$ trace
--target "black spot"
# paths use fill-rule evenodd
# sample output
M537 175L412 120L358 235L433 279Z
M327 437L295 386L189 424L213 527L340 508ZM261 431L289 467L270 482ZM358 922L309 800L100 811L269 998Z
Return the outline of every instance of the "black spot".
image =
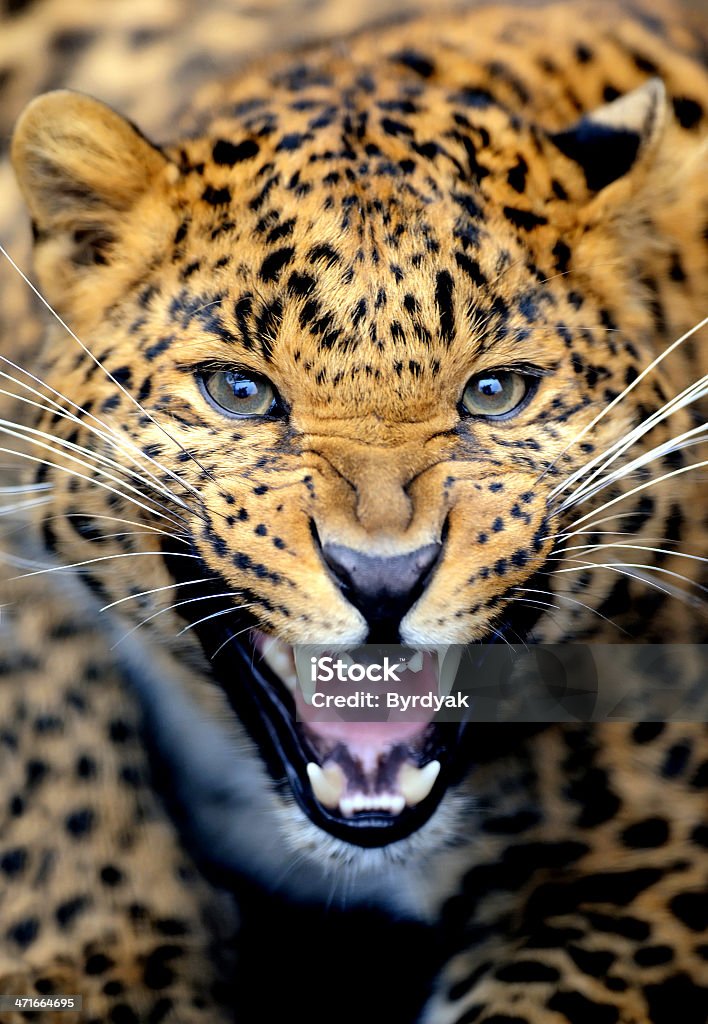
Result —
M633 741L637 744L645 744L651 742L660 736L665 731L665 725L661 723L640 723L634 729L632 735Z
M320 260L324 261L327 267L333 267L339 262L340 258L336 250L327 244L320 244L311 248L308 254L309 262L314 263L319 262Z
M6 934L8 939L16 944L23 949L29 946L36 938L39 933L39 922L37 918L32 917L21 920L9 928Z
M146 959L144 971L144 982L147 987L154 990L164 989L173 983L175 975L173 970L169 965L169 960L182 953L180 947L162 946L152 952Z
M690 129L696 126L702 119L704 112L702 106L695 100L684 97L675 97L673 100L673 107L675 115L681 126L686 129Z
M276 152L283 151L289 152L296 151L306 141L313 137L308 134L294 132L284 135L281 139L276 148Z
M690 929L697 932L701 932L708 929L708 893L701 891L693 891L677 894L670 902L669 907L674 916Z
M212 152L215 163L226 166L232 166L237 163L254 158L259 152L259 144L253 140L249 139L237 144L233 144L225 140L218 140L214 145Z
M519 155L517 161L516 165L509 170L507 176L507 180L510 186L517 192L521 194L525 191L526 185L526 178L528 171L528 166L523 157Z
M315 279L308 275L297 272L293 272L288 281L288 288L292 294L301 297L307 296L315 286Z
M704 1024L708 1017L708 988L697 984L684 972L668 978L657 984L645 986L644 992L649 1008L649 1018L653 1024L674 1024L678 1015L682 1024Z
M405 50L393 55L390 59L404 65L412 70L417 74L426 79L431 77L435 71L435 65L428 59L416 51L410 50Z
M561 274L565 274L567 272L571 256L571 251L568 245L560 239L555 245L552 251L554 259L556 271Z
M665 844L669 837L669 828L667 822L661 817L649 817L626 828L621 835L622 843L629 848L638 849L656 848Z
M708 760L701 762L690 780L690 786L695 789L704 789L708 788Z
M28 788L34 788L45 779L48 773L49 769L46 763L38 759L31 759L26 766L26 781Z
M145 354L148 361L151 361L171 346L174 337L169 336L160 339L154 344L146 349Z
M211 186L207 186L202 195L202 199L210 205L215 206L227 204L231 202L231 193L229 188L225 187L218 189Z
M593 51L584 44L582 43L578 43L575 48L576 57L579 63L584 64L589 63L593 57Z
M509 983L528 983L557 982L560 977L559 971L553 966L534 960L521 960L504 966L495 971L495 976L498 980Z
M68 833L75 838L81 838L89 834L93 829L95 822L95 816L91 809L86 808L67 815L65 822L65 827Z
M615 1024L619 1019L619 1010L614 1006L588 999L579 992L559 991L552 996L547 1005L549 1009L556 1011L566 1017L570 1024Z
M446 344L450 344L454 336L455 326L455 319L452 298L454 287L454 282L448 270L437 273L435 299L440 321L440 337Z
M284 247L270 254L263 260L259 274L260 278L265 282L277 281L282 270L292 260L295 250L293 247Z
M128 389L132 386L132 373L130 368L126 366L123 366L112 371L111 376L116 383Z
M95 33L89 30L73 29L68 29L57 32L51 39L50 44L51 48L55 53L64 57L70 57L74 58L91 43L95 36Z
M117 744L121 744L133 737L133 730L130 724L121 719L114 719L109 724L108 734L111 741Z
M691 841L697 845L708 849L708 825L699 824L694 828L691 834Z
M459 251L455 253L455 259L459 268L465 272L476 285L482 287L487 283L487 279L480 269L479 264L475 261L471 260L468 256Z
M536 214L530 211L520 209L513 207L505 206L503 210L505 217L516 227L525 230L530 231L539 226L547 224L547 219L545 216Z
M587 950L579 946L572 944L566 947L568 954L579 969L585 974L591 977L600 978L605 977L615 960L615 954L602 950Z
M381 127L386 134L396 137L397 136L412 136L413 132L410 126L392 118L384 117L381 122Z
M686 768L691 752L690 745L685 742L680 742L671 746L665 755L663 764L661 768L661 774L666 778L675 778L683 774Z
M55 917L60 927L65 928L69 927L76 917L90 906L90 901L87 897L79 896L64 902L58 905L55 912Z
M97 953L89 956L86 961L84 969L88 975L98 975L103 973L114 966L114 961L103 953Z
M140 1024L139 1018L130 1006L124 1003L121 1003L114 1006L110 1012L110 1020L111 1024Z
M8 877L13 877L18 875L23 871L26 864L27 858L26 850L22 847L18 847L7 851L0 858L0 870Z
M104 866L100 872L100 876L102 883L109 887L114 887L122 883L124 879L123 873L119 869L114 866L109 864Z
M674 951L669 947L665 945L656 945L654 946L645 946L637 950L634 955L634 960L638 966L645 967L652 967L671 962L674 956Z
M671 259L669 275L672 280L678 283L685 281L686 275L680 257L678 253L673 253Z

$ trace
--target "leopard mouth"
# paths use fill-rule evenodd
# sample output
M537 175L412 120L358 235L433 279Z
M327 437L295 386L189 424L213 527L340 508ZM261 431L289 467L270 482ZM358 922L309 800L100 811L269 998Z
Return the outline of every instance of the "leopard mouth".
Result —
M533 726L508 724L478 728L468 721L437 721L425 716L414 722L370 722L360 715L331 729L331 723L315 721L298 702L296 649L265 635L247 613L223 608L223 592L228 585L199 558L200 612L192 622L193 603L175 606L196 632L212 670L233 711L258 748L265 766L277 786L287 785L301 810L313 824L335 837L356 846L374 848L401 841L426 825L447 793L467 775L471 768L513 750ZM166 567L177 585L194 583L184 558L174 557L170 540L162 543ZM420 683L433 684L433 652L402 649L408 661L420 654L426 668ZM514 638L521 639L529 634L534 619L513 622ZM449 668L445 679L436 679L442 690L452 685ZM496 630L486 643L497 644L503 630ZM485 643L474 647L483 653Z
M417 720L371 721L358 712L354 721L333 717L321 719L308 704L298 677L296 650L254 628L246 638L235 636L231 647L249 674L249 685L244 687L241 672L236 686L230 686L217 665L216 669L229 700L257 742L273 777L286 779L300 808L314 824L336 837L359 846L376 847L398 841L418 830L433 814L450 785L459 778L462 723L434 722L431 717L417 715ZM402 656L409 658L408 664L422 661L420 684L430 685L437 655L401 649Z

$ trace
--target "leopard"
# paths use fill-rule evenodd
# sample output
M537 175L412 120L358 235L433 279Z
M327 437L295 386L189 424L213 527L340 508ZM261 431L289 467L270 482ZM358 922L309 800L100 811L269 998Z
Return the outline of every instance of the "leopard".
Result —
M636 650L665 651L671 684L704 690L706 514L701 468L708 268L708 43L703 19L660 0L496 4L366 16L361 29L343 4L263 5L61 5L9 4L8 36L16 46L46 30L53 61L33 60L1 85L18 113L9 154L24 206L13 200L6 239L32 229L32 269L4 246L2 345L3 556L0 871L0 994L14 997L0 1019L130 1024L246 1022L285 1018L438 1024L702 1024L708 1017L708 735L701 715L479 721L320 719L304 707L301 660L313 651L402 650L412 673L440 676L460 649L482 658L519 648L602 652L632 679ZM81 1009L51 1002L80 995Z

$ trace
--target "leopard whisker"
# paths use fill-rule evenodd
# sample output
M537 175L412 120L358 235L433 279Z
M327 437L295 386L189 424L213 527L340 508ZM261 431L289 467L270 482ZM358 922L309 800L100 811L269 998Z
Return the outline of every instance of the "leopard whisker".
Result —
M629 394L634 390L645 377L669 355L703 328L708 325L708 317L705 317L668 346L637 375L623 391L610 402L571 440L565 446L539 476L535 482L538 483L557 463L567 451L581 440L614 408Z
M662 456L702 442L708 431L708 425L701 424L656 446L649 451L641 454L625 466L604 477L600 475L638 439L645 435L655 424L653 423L648 426L642 425L630 434L628 439L623 438L621 447L586 480L568 496L560 507L560 510L569 507L577 498L590 493L596 493L607 482L611 482L634 470L634 468L647 464ZM600 484L593 490L591 484L600 477ZM708 387L698 397L708 393ZM641 428L641 433L637 433Z
M704 383L708 378L702 378L668 401L661 407L630 431L618 439L606 449L573 473L552 491L550 497L551 501L562 490L581 479L594 469L592 475L580 485L580 489L587 486L613 462L637 441L647 434L655 426L669 416L703 397L708 391Z
M37 389L10 374L0 371L1 375L18 386L35 395L43 401L50 402L53 410L94 433L127 455L136 466L141 465L141 460L150 463L159 471L168 476L201 500L199 491L173 471L145 452L127 437L117 433L103 420L91 413L52 386L23 367L4 356L0 356L0 361L10 366L16 371L25 375L38 384L81 413L80 417L64 408L57 402ZM98 429L85 421L91 419L103 429ZM183 502L177 495L173 495L175 502ZM153 476L148 469L144 469L148 475Z
M157 593L193 585L201 584L210 582L210 578L193 579L183 583L173 583L136 593L132 593L114 601L100 608L99 611L103 612L129 601Z
M575 545L568 547L558 549L557 554L564 554L570 551L583 551L588 552L611 549L622 549L641 550L658 554L667 555L708 563L708 558L682 551L670 550L645 545L614 542L598 544Z
M195 597L184 599L173 603L152 613L133 627L120 638L111 648L112 651L116 646L143 626L159 617L185 605L207 600L214 600L222 598L237 597L237 595L232 591L217 594L199 595ZM177 635L178 636L182 635L182 630Z
M236 639L253 628L251 624L231 635L225 640L220 645L210 657L210 661L213 661L214 659L229 642ZM251 605L243 607L251 607L256 605ZM226 612L222 613L226 615Z
M703 461L678 468L667 473L644 482L606 502L602 505L577 519L572 523L568 525L567 529L571 529L587 520L595 514L613 506L613 505L665 480L669 479L687 472L702 468L708 465L708 461ZM552 517L560 513L556 511L550 514Z
M103 422L91 414L86 414L106 429L99 429L73 413L65 409L60 404L24 382L1 370L0 376L21 387L40 398L44 402L51 402L50 407L0 388L0 393L66 419L99 437L114 449L129 458L133 465L139 468L163 493L182 507L190 511L195 511L181 498L162 483L156 475L142 465L131 449L162 472L186 486L175 473L162 465L126 439L125 441ZM30 375L35 379L84 414L83 409L44 382ZM15 364L0 356L1 360L26 373ZM130 472L128 468L117 462L125 472ZM189 489L199 497L198 492L189 485Z
M39 464L49 466L67 474L85 480L95 486L108 490L125 500L146 510L150 515L165 519L178 529L183 525L170 514L165 514L120 490L96 478L97 475L110 476L106 472L91 466L87 466L94 475L88 476L72 468L14 449L0 447L0 452L12 455L18 458ZM63 458L74 458L64 453L60 453ZM81 460L72 459L81 464ZM141 493L132 488L137 493Z
M257 606L255 602L234 606L211 614L193 623L190 623L180 630L177 635L178 637L190 630L212 619L228 614ZM236 594L230 595L214 595L218 597L237 596ZM246 628L252 628L250 626Z
M67 564L62 564L41 569L12 578L11 582L16 580L52 572L63 572L94 564L117 559L153 556L165 557L163 551L140 551L138 552L122 552ZM198 559L197 555L184 552L171 552L169 557L174 557Z
M96 520L104 520L138 527L147 532L159 534L175 540L189 540L190 534L186 531L173 533L148 524L119 517L106 514L70 512L68 513L57 513L54 515L46 517L48 521L76 518Z
M517 590L521 590L528 593L534 593L548 596L554 599L558 599L574 605L578 605L588 611L598 616L603 620L628 635L626 631L611 619L604 615L597 609L575 598L572 598L561 592L549 592L521 586L515 586L510 589Z
M76 443L23 424L0 419L0 432L22 439L45 448L58 456L66 455L59 449L65 449L79 453L95 463L106 465L132 480L139 481L152 491L156 491L169 499L176 497L158 484L157 489L148 478L128 468L115 460ZM109 473L103 473L118 483L124 482ZM74 461L79 461L88 469L89 463L67 455ZM41 436L48 441L46 445L33 439ZM179 507L191 511L184 503L178 500ZM157 505L165 510L169 508L161 502L156 501ZM144 493L138 489L126 484L135 493Z
M177 447L198 466L201 471L216 484L213 477L192 453L188 452L178 440L174 438L110 372L61 317L39 290L11 257L1 244L0 251L15 271L59 324L80 347L84 352L102 371L107 377L136 407L147 418Z
M554 575L596 569L605 569L619 573L649 585L669 595L678 597L695 607L704 607L705 601L669 584L662 587L654 580L641 574L634 574L626 571L631 568L654 571L669 575L703 591L708 593L708 589L690 578L671 570L645 563L604 563L582 562L578 559L558 559L559 561L580 562L579 566L568 566L550 571L548 575Z

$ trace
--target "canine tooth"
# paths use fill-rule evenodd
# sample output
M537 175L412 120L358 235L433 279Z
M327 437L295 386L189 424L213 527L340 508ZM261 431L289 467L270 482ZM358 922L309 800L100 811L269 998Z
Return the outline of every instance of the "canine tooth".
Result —
M430 792L438 776L441 766L439 761L434 760L427 763L424 767L419 769L409 763L404 763L399 771L397 780L402 797L408 806L414 806L421 802Z
M417 673L422 670L424 657L422 651L417 651L408 662L406 668L413 673Z
M453 646L437 647L436 649L438 664L438 688L440 696L446 696L450 694L453 685L458 671L462 655L462 649L460 645L451 645Z
M276 638L269 637L265 642L262 652L263 659L269 667L279 678L285 682L287 677L293 675L293 669L294 665L291 647Z
M292 672L288 674L281 676L281 680L286 687L291 693L295 693L297 686L297 676Z
M322 805L330 809L336 808L339 804L345 788L345 777L338 765L332 764L323 769L314 762L309 762L306 767L307 772L314 795Z
M308 704L312 704L312 698L316 689L316 681L312 677L312 658L322 654L321 649L311 645L294 645L293 650L297 678L305 700Z

